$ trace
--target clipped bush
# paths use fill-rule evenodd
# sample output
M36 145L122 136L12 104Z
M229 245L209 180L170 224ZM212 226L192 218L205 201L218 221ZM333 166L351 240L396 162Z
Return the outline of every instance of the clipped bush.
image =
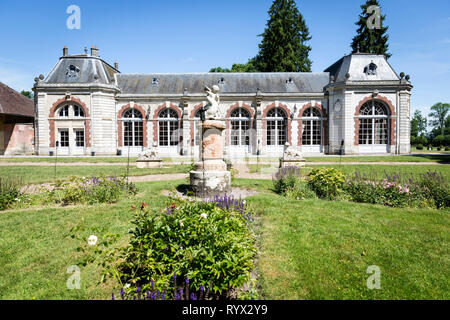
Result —
M418 144L416 147L417 150L423 150L424 148L422 144Z
M108 273L117 278L121 284L128 284L125 294L134 294L139 286L139 291L164 292L165 299L176 299L183 295L179 288L189 297L189 291L199 297L204 289L210 288L212 299L230 298L234 291L250 281L254 258L256 253L255 236L249 227L247 217L242 210L247 211L242 202L233 202L229 199L222 199L218 202L208 202L171 199L164 211L151 210L147 204L141 204L141 210L135 210L134 228L131 232L131 240L126 248L121 249L119 262Z
M321 168L317 169L313 169L308 176L308 185L314 190L318 197L331 200L335 199L343 195L345 184L345 175L340 171L336 169L332 168Z

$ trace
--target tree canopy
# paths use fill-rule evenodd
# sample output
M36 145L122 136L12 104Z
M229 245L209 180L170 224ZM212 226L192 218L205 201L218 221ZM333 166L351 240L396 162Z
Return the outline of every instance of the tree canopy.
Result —
M353 39L351 45L353 54L358 52L385 55L388 59L392 55L388 52L389 48L388 42L389 36L387 33L388 29L384 24L386 16L381 14L381 7L378 0L368 0L361 6L362 12L359 16L359 20L355 23L358 27L357 34Z

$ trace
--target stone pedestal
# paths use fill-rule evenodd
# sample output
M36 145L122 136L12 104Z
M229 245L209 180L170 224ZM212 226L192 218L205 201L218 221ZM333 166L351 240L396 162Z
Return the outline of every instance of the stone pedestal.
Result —
M300 167L304 167L306 163L306 160L304 159L286 159L280 158L280 168L290 167L295 166Z
M226 126L224 121L213 120L203 121L202 131L203 135L201 161L195 163L195 169L190 172L190 183L195 195L203 198L210 197L217 195L221 195L231 191L231 175L229 171L227 171L227 166L223 159L223 144L222 131L225 130Z
M136 162L136 166L141 169L144 168L162 168L162 159L151 159L139 160L139 158Z

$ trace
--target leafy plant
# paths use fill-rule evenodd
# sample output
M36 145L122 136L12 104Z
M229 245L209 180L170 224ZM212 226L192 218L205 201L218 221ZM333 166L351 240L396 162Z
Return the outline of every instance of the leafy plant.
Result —
M318 197L331 200L335 199L342 195L344 190L345 182L345 175L340 171L336 169L332 168L320 168L318 169L313 169L308 176L308 185L314 190Z
M20 191L20 181L15 180L7 178L0 177L0 210L4 210L9 208L15 204L15 203L20 202L23 195Z
M135 292L138 286L142 291L156 290L167 293L166 299L175 299L179 289L176 285L187 278L189 282L189 290L199 294L202 287L207 288L210 284L212 278L211 297L218 298L231 298L234 291L250 280L250 272L253 267L253 259L256 253L255 242L255 236L247 226L247 221L241 211L232 205L226 206L217 202L207 202L177 199L172 198L164 211L151 210L145 202L135 211L134 228L131 232L131 239L129 245L121 251L119 263L107 270L108 274L118 279L122 285L130 284L125 293L130 294Z

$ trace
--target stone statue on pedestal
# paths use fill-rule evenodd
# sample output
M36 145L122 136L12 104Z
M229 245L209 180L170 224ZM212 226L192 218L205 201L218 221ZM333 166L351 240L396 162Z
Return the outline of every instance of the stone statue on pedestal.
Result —
M214 85L211 90L208 86L205 86L205 89L204 89L207 94L207 99L209 103L204 108L206 111L205 118L208 120L214 120L221 119L223 116L219 107L220 99L218 92L219 92L220 88L216 85Z
M137 168L161 168L162 166L162 160L158 155L158 144L154 141L151 147L147 149L143 152L138 155L137 164Z
M285 149L283 157L286 160L303 160L303 155L301 151L291 146L290 145L288 142L286 142L285 147Z
M196 162L194 170L190 172L190 184L195 194L202 197L213 197L216 195L222 195L231 191L231 174L227 170L227 166L223 159L223 141L222 132L227 128L221 111L219 105L220 99L218 93L220 89L216 84L211 89L205 85L206 97L209 103L204 107L205 113L205 121L202 122L202 129L201 158L199 162Z

